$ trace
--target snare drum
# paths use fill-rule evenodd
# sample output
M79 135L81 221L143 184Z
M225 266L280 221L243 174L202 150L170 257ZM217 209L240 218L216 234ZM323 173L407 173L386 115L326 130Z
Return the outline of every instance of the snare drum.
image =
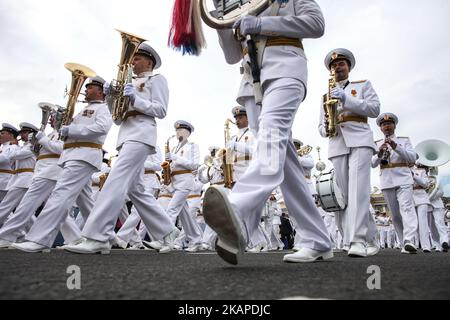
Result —
M333 212L345 210L347 206L346 202L343 195L338 186L335 177L335 173L334 169L329 172L322 174L317 178L316 183L316 188L319 201L321 206L324 211L329 212Z

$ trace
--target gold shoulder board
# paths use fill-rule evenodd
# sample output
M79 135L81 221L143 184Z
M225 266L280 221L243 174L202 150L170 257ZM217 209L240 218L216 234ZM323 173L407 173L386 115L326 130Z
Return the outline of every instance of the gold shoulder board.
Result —
M358 81L350 82L353 84L358 84L367 82L367 80L362 80Z

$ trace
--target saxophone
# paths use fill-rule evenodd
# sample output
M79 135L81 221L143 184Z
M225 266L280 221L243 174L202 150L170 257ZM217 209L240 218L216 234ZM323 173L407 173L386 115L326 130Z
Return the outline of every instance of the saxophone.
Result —
M337 134L336 128L337 122L337 109L339 101L338 99L331 99L331 90L337 86L336 76L335 69L332 67L328 83L328 93L324 95L323 104L325 115L326 133L328 138L335 137Z
M224 132L225 148L219 150L217 156L221 159L222 163L222 169L224 180L224 186L230 189L233 187L234 179L233 171L234 171L233 163L232 150L231 150L225 146L230 142L231 138L230 131L230 124L234 124L231 119L226 119L224 126Z
M122 50L117 78L112 84L110 96L112 105L112 116L115 121L124 120L126 113L127 113L130 101L129 97L122 96L125 85L132 82L132 67L131 62L140 45L146 40L144 39L129 33L115 29L121 34L122 40Z
M172 181L171 175L171 171L170 164L171 166L171 161L165 161L161 164L162 170L163 184L167 186L171 184L171 179ZM169 152L170 154L170 140L176 137L176 135L174 135L167 139L165 146L165 152L166 156Z
M302 147L298 150L297 151L298 156L302 157L307 155L310 154L313 149L313 147L308 145L307 145L303 147Z

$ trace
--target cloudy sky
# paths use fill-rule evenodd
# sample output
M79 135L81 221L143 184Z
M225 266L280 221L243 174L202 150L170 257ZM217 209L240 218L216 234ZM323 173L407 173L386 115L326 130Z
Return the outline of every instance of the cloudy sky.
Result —
M169 136L173 134L173 123L181 118L189 121L197 128L191 139L199 144L204 156L209 145L223 145L223 124L235 103L235 97L240 83L239 66L226 65L214 31L204 26L208 47L200 57L183 56L167 47L167 41L173 4L172 0L63 0L0 0L0 121L17 125L24 120L39 125L41 117L37 104L44 101L65 105L64 88L70 86L71 74L63 67L66 62L80 63L90 67L107 80L116 76L121 49L121 39L115 27L148 39L163 58L163 67L157 71L168 79L170 90L169 117L159 122L159 143L161 147ZM346 47L355 53L357 63L350 80L370 79L382 101L382 110L396 113L400 118L397 135L410 137L414 145L426 139L439 139L450 143L449 117L450 91L450 44L448 40L450 1L388 0L316 0L323 10L326 21L326 34L319 40L304 40L306 53L309 59L309 96L301 106L293 128L294 136L313 146L323 148L322 156L326 157L327 141L319 136L317 129L321 94L326 91L328 74L323 64L323 57L335 47ZM112 128L105 147L110 151L114 150L118 129ZM442 176L450 175L450 164L440 168ZM375 123L371 121L376 138L382 137ZM378 185L378 171L374 170L372 184ZM450 184L445 192L450 196Z

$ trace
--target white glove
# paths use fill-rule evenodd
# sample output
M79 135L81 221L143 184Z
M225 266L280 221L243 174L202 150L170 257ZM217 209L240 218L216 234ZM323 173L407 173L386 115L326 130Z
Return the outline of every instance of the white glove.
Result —
M28 141L30 142L34 139L35 135L34 133L29 133L28 136Z
M59 132L61 137L68 137L69 133L69 126L62 126Z
M111 87L110 83L105 82L103 86L103 93L106 97L107 96L109 95L111 91Z
M232 151L236 151L236 143L237 145L236 141L230 141L226 146L227 149L231 149Z
M165 156L166 161L176 161L178 159L178 155L177 155L173 153L170 153L166 154L166 158Z
M41 131L40 131L36 134L36 138L39 142L45 135L45 133Z
M346 95L344 89L340 87L336 87L331 90L331 97L335 99L339 99L342 103L345 103L346 97Z
M128 97L132 100L134 101L136 94L136 90L134 85L130 83L128 85L127 83L124 89L123 95Z
M259 34L261 31L261 18L249 15L247 15L242 17L234 23L233 27L234 29L238 29L239 27L240 33L241 35L245 36L249 34Z

